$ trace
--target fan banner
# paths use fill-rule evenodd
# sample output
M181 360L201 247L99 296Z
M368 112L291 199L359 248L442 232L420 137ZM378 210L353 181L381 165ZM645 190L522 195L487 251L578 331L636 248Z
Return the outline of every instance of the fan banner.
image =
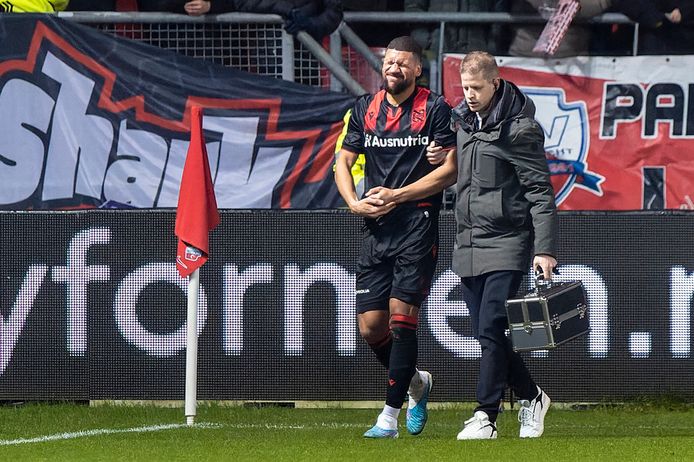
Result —
M559 209L575 210L694 209L694 190L691 179L694 175L694 159L691 154L694 147L694 82L691 71L694 67L694 56L649 56L645 57L580 57L558 60L498 57L501 77L514 82L534 101L537 109L536 118L545 131L545 148ZM444 94L451 104L457 104L464 98L459 75L461 55L448 55L444 58L443 71Z
M217 203L220 208L312 209L337 207L342 204L332 173L335 143L343 125L342 118L355 101L351 96L220 66L46 15L0 15L0 178L0 210L46 210L96 208L175 208L189 139L191 106L204 108L203 128Z
M556 51L559 47L567 31L575 17L582 8L578 0L560 0L547 22L543 30L532 51L538 53L550 56L554 55Z

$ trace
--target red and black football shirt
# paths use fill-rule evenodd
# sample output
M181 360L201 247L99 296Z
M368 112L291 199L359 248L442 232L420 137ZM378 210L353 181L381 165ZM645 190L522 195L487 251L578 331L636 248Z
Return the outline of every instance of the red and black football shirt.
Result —
M421 87L416 87L412 95L398 106L390 105L384 89L374 95L361 96L356 102L349 121L348 130L343 143L343 148L354 153L364 153L366 158L365 171L365 191L376 186L383 186L389 188L398 188L410 184L423 177L435 169L426 159L426 148L432 140L444 147L455 148L456 136L450 127L451 109L443 97ZM436 207L440 207L442 194L438 194L416 202L428 202Z

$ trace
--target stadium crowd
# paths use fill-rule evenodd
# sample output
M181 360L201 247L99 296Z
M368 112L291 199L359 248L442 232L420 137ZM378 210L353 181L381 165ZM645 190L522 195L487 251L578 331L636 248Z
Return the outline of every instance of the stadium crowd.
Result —
M558 0L315 0L250 1L238 0L11 0L0 2L0 11L15 12L92 11L119 11L172 12L194 16L230 12L244 12L281 15L285 20L285 28L289 32L307 31L317 39L331 33L341 23L343 11L467 12L508 12L516 14L540 14L548 18L557 5ZM638 54L694 54L694 0L579 0L581 7L578 17L583 20L607 12L621 12L640 25ZM446 30L443 49L448 52L462 52L482 50L499 55L535 56L532 49L542 30L542 25L523 24L508 26L497 24L492 26L478 25L449 25ZM590 54L601 55L623 55L632 53L633 28L615 24L593 24L579 23L571 26L554 57L561 57ZM401 24L387 23L375 29L371 23L351 25L369 45L381 46L396 34L411 34L423 48L427 57L435 55L439 48L437 27L426 27L422 24Z

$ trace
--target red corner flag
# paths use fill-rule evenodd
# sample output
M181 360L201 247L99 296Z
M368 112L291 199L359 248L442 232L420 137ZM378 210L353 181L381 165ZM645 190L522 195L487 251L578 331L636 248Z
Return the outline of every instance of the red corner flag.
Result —
M176 267L182 277L187 277L204 264L208 258L209 244L208 235L220 222L209 165L206 149L202 132L202 109L198 106L192 106L191 111L191 130L190 143L183 171L179 195L175 228L175 234L179 239L177 251Z

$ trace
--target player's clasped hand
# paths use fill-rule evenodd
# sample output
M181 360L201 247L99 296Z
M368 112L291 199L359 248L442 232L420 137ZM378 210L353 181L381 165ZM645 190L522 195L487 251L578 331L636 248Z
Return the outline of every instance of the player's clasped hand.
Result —
M430 164L435 165L441 164L445 160L448 150L446 149L435 141L431 141L431 143L427 146L426 151L426 157Z
M366 197L350 205L350 210L355 214L367 218L377 218L390 212L394 208L396 204L392 202L387 203L381 199L367 195Z
M395 206L394 199L394 194L393 189L387 188L382 186L378 186L370 189L364 196L371 199L375 205L390 205Z

